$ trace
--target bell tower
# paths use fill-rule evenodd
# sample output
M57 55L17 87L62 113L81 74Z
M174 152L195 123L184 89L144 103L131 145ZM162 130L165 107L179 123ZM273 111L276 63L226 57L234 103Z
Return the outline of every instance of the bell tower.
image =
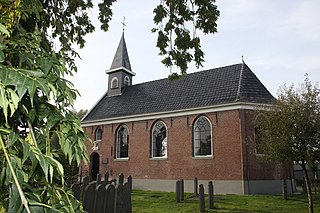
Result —
M132 77L136 75L134 72L132 72L129 58L125 40L124 36L124 32L123 32L117 49L111 66L109 70L106 71L106 74L108 74L108 90L107 95L110 96L114 96L121 95L124 89L129 86L132 85Z

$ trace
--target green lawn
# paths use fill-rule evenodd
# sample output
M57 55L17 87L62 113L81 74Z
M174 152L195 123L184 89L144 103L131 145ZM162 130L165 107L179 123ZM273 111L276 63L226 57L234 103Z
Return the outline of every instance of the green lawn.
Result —
M206 212L230 212L234 213L247 212L256 212L267 213L271 212L292 213L308 213L308 203L306 195L291 195L288 200L283 200L281 196L261 195L247 195L243 196L237 195L215 195L215 209L209 211L207 200L206 201ZM184 203L175 203L175 193L134 190L132 194L132 200L133 212L140 213L153 213L176 212L199 212L199 203L198 198L189 193L185 193L185 199ZM314 198L315 207L313 212L320 212L319 198L317 194Z

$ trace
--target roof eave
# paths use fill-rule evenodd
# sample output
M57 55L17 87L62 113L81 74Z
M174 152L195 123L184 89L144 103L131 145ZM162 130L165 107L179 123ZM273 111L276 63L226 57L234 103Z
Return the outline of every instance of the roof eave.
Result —
M122 66L120 67L119 67L104 71L107 73L105 74L108 74L118 71L122 70L128 73L133 76L134 76L137 74L132 71Z
M245 102L233 102L235 103L222 104L203 107L176 110L172 111L158 112L141 114L124 116L110 118L85 121L82 120L81 125L82 127L86 127L113 123L117 123L137 121L145 120L150 119L157 119L165 117L172 117L203 113L215 112L228 110L245 109L253 110L262 109L266 109L271 108L274 104L253 103Z

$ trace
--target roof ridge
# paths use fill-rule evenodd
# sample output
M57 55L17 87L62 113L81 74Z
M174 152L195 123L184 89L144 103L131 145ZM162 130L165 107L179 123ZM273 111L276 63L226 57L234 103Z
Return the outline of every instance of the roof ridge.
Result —
M195 75L199 73L210 71L214 71L216 70L225 68L238 65L241 63L235 63L237 64L233 64L219 67L203 70L192 72L182 76L181 78L177 79L178 80L188 76ZM131 86L139 85L148 83L160 81L164 80L168 80L169 78L167 77L165 78L157 79L149 81L142 82L137 84L132 84ZM173 81L175 81L174 79Z
M245 64L243 60L242 61L241 66L242 64L241 69L239 75L238 91L237 92L236 101L239 101L240 99L241 90L242 86L243 73L244 67Z

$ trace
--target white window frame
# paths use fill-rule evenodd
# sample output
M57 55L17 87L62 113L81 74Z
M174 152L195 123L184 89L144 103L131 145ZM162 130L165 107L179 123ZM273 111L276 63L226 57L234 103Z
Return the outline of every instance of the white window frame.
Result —
M95 131L95 136L94 137L95 141L100 141L98 142L102 141L102 139L103 135L102 137L103 133L101 127L97 127Z
M113 77L111 81L111 89L114 89L119 87L119 81L117 77ZM117 83L114 83L115 82Z
M124 124L118 127L120 128L117 129L116 136L116 148L115 152L116 150L115 157L117 159L128 159L129 157L129 141L130 143L129 136L129 131L128 127ZM125 128L127 133L126 138L124 140L126 141L127 147L127 156L123 157L121 157L121 146L120 148L121 144L119 143L121 143L119 139L120 139L119 133L122 128Z
M166 125L162 120L157 120L153 125L151 132L151 158L154 159L167 159L168 153L168 129ZM164 152L163 156L155 156L154 152L154 148L156 141L155 142L154 132L155 132L157 127L160 122L163 126L164 126L165 130L166 137L162 140L162 147L164 147L163 154Z
M213 155L213 148L212 131L212 124L209 118L203 115L201 116L199 116L195 121L193 125L193 139L192 143L193 147L193 157L196 158L203 158L212 157ZM200 146L202 145L195 145L198 144L200 141L201 143L201 134L200 137L198 140L196 133L197 135L196 128L199 128L198 123L200 119L204 119L203 118L207 120L209 124L210 132L210 154L197 154L198 151L200 151ZM201 131L199 132L201 133Z
M130 78L127 76L125 76L124 79L124 85L130 86Z

